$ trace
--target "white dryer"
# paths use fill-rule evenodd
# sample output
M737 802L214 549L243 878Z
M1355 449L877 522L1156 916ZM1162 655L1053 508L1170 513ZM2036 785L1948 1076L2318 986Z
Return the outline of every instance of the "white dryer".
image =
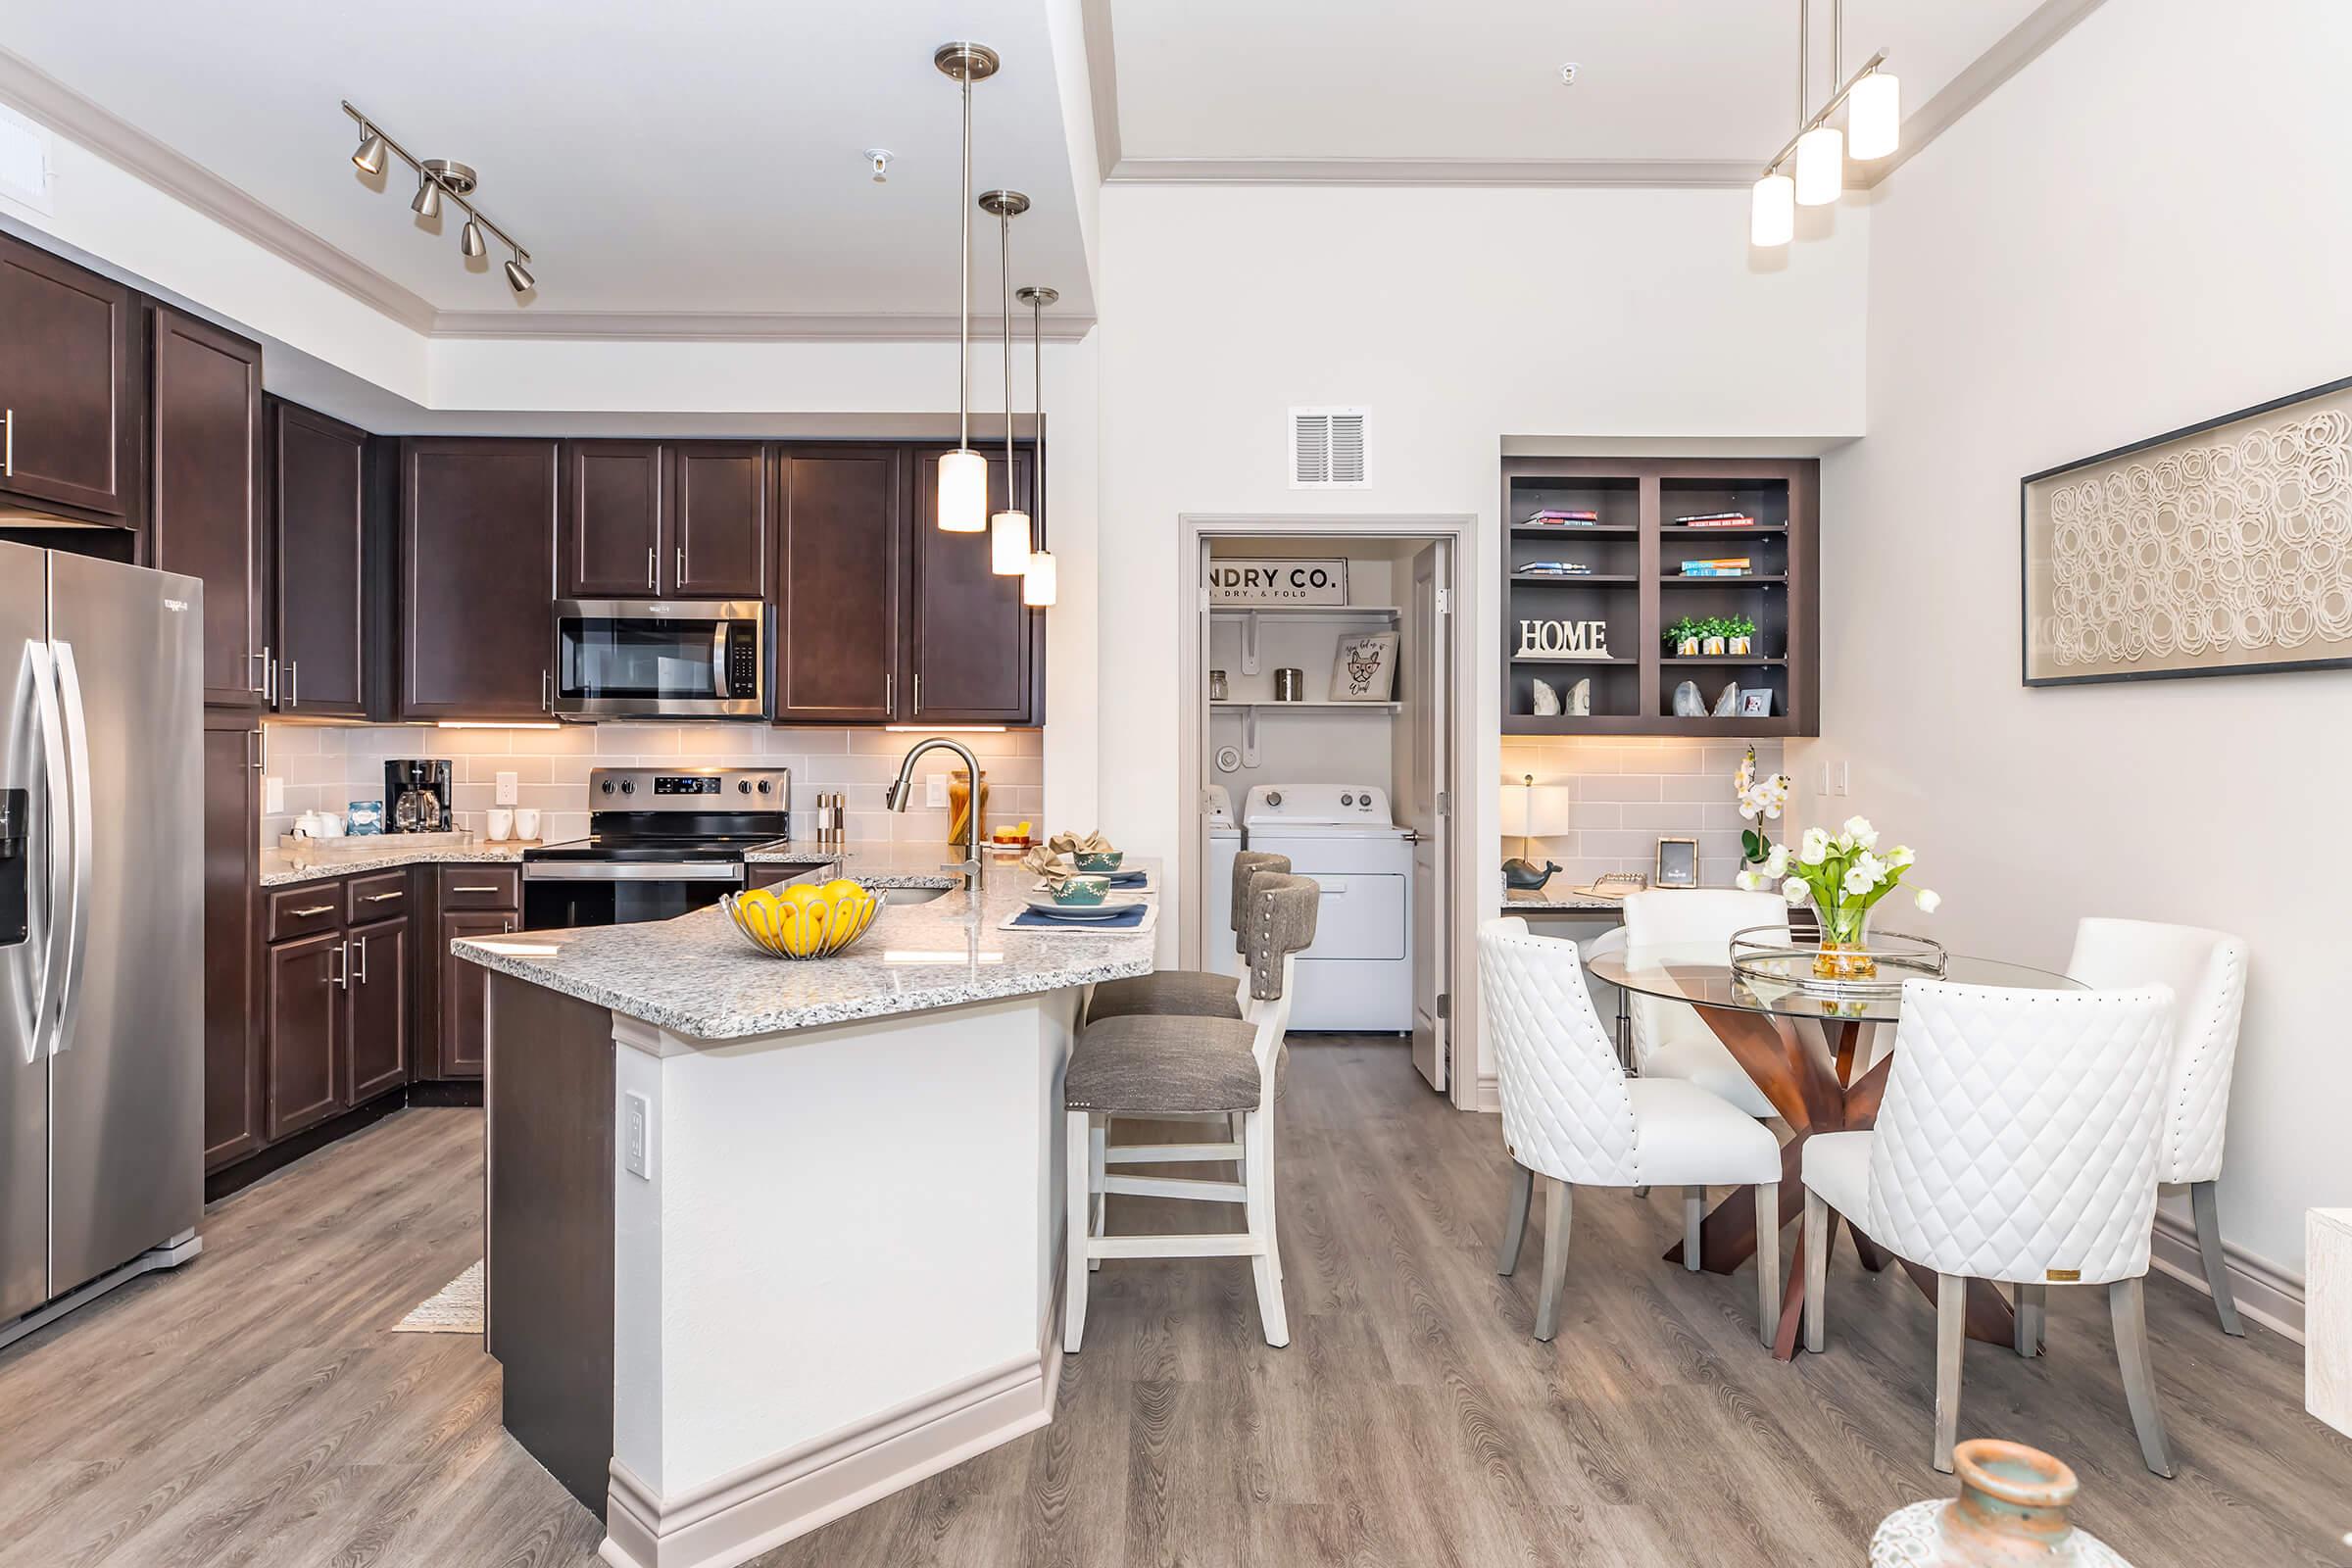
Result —
M1246 798L1242 823L1247 849L1289 856L1294 873L1315 879L1322 891L1315 941L1299 957L1290 1027L1301 1030L1410 1032L1413 1020L1412 843L1410 831L1395 824L1387 792L1377 786L1302 784L1252 787Z
M1197 916L1204 970L1238 976L1242 969L1231 927L1232 882L1236 857L1242 846L1242 830L1232 811L1230 793L1222 786L1206 786L1204 824L1206 852L1207 891Z

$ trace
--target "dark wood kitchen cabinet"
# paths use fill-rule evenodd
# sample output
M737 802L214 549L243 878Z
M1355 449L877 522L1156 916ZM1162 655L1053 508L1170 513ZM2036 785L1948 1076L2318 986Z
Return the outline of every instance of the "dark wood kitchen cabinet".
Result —
M269 536L276 585L271 648L278 664L275 707L282 713L323 717L370 717L370 650L378 635L368 583L372 539L368 503L368 435L357 428L296 405L270 400L268 409L270 495Z
M264 961L268 1137L273 1142L323 1120L348 1105L344 1038L346 1019L344 932L339 926L315 935L270 945ZM331 883L304 890L324 903L337 896Z
M909 458L902 448L782 448L775 466L777 563L773 594L778 631L773 710L777 719L809 722L889 722L912 709L904 639Z
M563 442L562 593L566 598L643 598L659 596L668 490L662 446L651 441L586 440Z
M402 443L401 530L402 594L398 708L401 718L538 719L550 711L553 634L551 614L557 572L558 442L538 439L409 438Z
M432 910L420 928L433 942L432 952L417 964L418 1040L414 1053L421 1078L445 1081L481 1078L484 1065L484 969L450 955L449 944L458 938L507 934L520 929L520 870L514 865L452 863L429 869Z
M483 1072L485 1057L484 999L487 971L480 966L458 958L447 952L450 942L462 938L512 933L519 927L519 915L513 911L466 911L444 913L441 920L440 943L442 973L437 1077L445 1079L479 1078Z
M564 441L561 585L564 596L580 598L642 598L674 596L756 599L762 595L766 531L765 449L758 442L658 442L619 440Z
M768 495L765 449L757 442L688 442L669 445L671 503L666 513L672 529L663 562L669 574L664 592L683 596L760 599L764 591Z
M258 345L167 307L153 306L150 347L152 389L149 563L162 569L197 577L204 581L203 694L209 704L253 706L267 702L272 690L271 652L265 633L266 574L261 352Z
M351 927L346 934L347 998L348 1015L345 1034L347 1103L356 1105L406 1083L409 1077L410 945L411 919L402 916Z
M906 717L910 721L1029 724L1043 721L1043 612L1022 604L1022 577L993 573L987 533L945 533L936 526L938 448L915 453L909 648L911 686ZM989 455L990 514L1007 506L1007 469L1001 451ZM1015 450L1010 494L1032 508L1031 452Z
M126 287L10 237L0 234L0 491L41 508L69 508L99 521L135 524L141 479L139 437L144 403L136 296Z
M261 1020L256 996L259 886L260 728L257 714L208 709L202 736L203 907L202 922L205 985L205 1165L208 1173L260 1150L266 1137Z

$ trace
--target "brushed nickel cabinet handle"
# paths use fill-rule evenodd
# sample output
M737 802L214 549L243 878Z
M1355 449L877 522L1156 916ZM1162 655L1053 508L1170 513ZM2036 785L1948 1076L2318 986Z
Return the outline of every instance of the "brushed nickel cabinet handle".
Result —
M382 902L401 898L406 895L400 890L370 895L363 896L365 902Z
M247 656L256 662L255 679L250 689L255 695L266 695L268 687L268 649Z
M368 939L362 936L350 945L356 949L357 958L357 982L363 985L368 981Z
M287 704L288 709L298 707L298 662L287 661L284 666L286 678Z
M0 413L0 476L13 476L14 413L12 408Z
M913 713L919 716L922 709L921 686L921 678L918 670L913 677Z
M895 672L885 672L885 700L883 706L886 716L895 713Z
M686 564L684 551L682 545L676 548L674 556L675 569L674 586L678 592L683 592L686 579Z
M334 958L342 961L330 963L328 983L334 986L348 989L349 960L348 956L348 944L338 944L329 951Z
M655 546L649 545L647 553L647 588L658 593L657 566L657 550Z
M291 917L308 917L332 912L334 906L328 905L296 908L288 911Z
M277 663L269 645L265 645L262 655L265 676L263 692L266 704L274 705L277 697Z
M262 730L258 725L247 733L251 743L248 748L250 767L257 772L263 769L262 745Z
M552 695L551 678L549 670L542 668L542 710L548 712L552 712Z
M452 886L451 891L457 893L483 894L496 894L505 892L504 888L499 886L467 885Z

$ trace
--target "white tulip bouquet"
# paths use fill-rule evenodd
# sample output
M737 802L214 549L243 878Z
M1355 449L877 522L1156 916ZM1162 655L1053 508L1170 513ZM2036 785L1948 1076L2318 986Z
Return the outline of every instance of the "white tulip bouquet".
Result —
M1816 962L1817 973L1865 975L1876 969L1865 956L1839 958L1838 954L1858 954L1864 947L1871 908L1898 886L1914 863L1913 851L1900 844L1879 854L1879 832L1865 817L1849 817L1836 835L1818 827L1806 829L1793 852L1788 844L1775 845L1760 864L1740 872L1739 885L1753 892L1777 882L1786 902L1793 907L1811 901L1821 920L1823 957ZM1935 912L1940 896L1923 887L1913 889L1915 905L1922 912Z

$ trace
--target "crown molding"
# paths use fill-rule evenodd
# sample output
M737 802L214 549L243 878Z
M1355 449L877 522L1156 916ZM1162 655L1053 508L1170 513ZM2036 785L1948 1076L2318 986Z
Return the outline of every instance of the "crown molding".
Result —
M1268 185L1697 188L1747 187L1757 175L1755 163L1744 160L1482 160L1444 158L1410 159L1255 159L1120 158L1107 177L1118 182Z
M428 331L435 313L428 301L267 206L248 193L80 94L13 52L0 47L0 99L81 146L296 267L414 330Z
M1110 0L1081 0L1080 19L1088 68L1090 102L1098 163L1098 178L1108 181L1121 160L1121 147L1115 50Z
M574 339L756 342L955 342L961 323L956 314L886 313L861 314L544 312L526 309L515 311L439 312L432 317L429 331L437 339ZM1041 325L1046 341L1076 342L1097 324L1093 315L1045 313ZM973 315L970 328L975 342L1002 336L1003 317ZM1016 338L1027 338L1032 318L1018 312L1011 320Z

